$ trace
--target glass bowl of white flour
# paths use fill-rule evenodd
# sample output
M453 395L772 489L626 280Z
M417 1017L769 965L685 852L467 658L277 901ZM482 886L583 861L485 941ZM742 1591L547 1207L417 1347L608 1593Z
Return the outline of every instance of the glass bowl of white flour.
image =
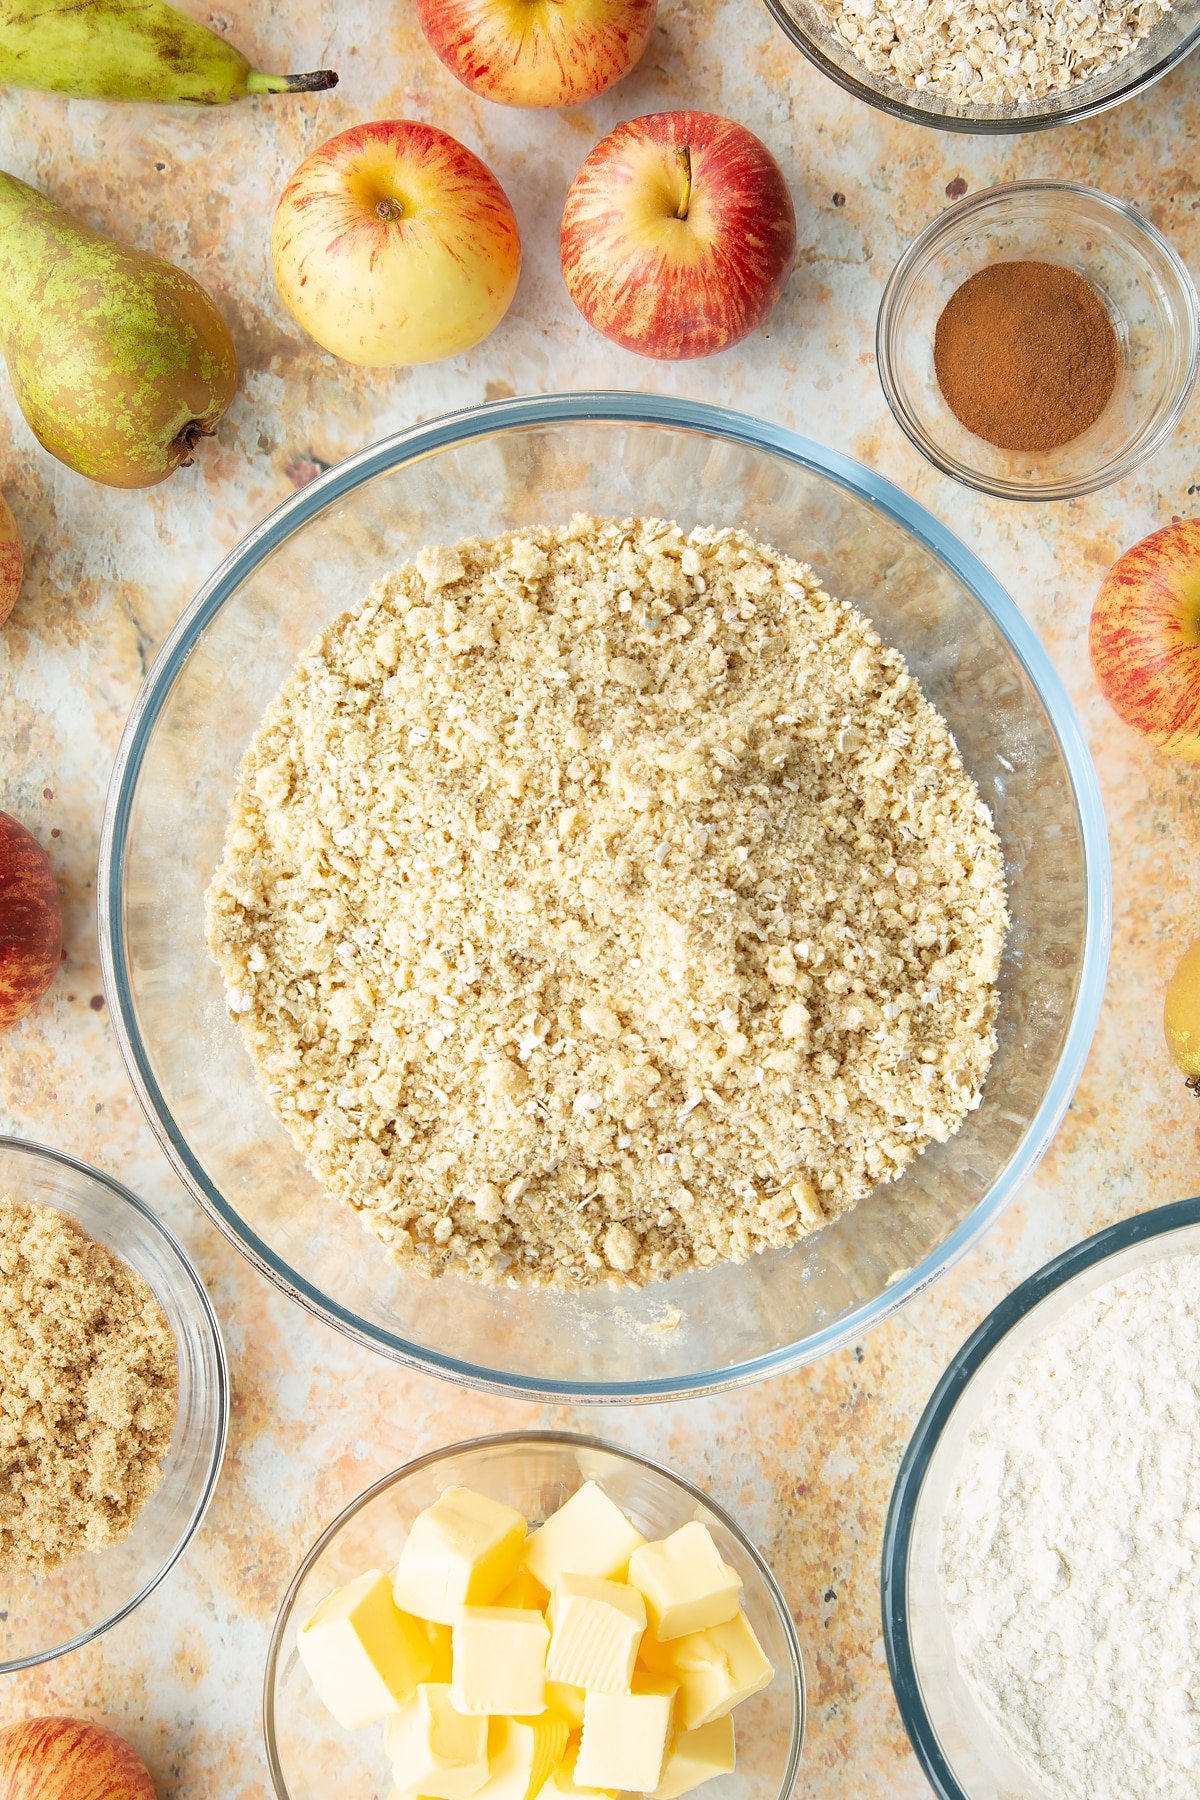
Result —
M935 1792L947 1800L1190 1800L1200 1791L1200 1262L1200 1198L1126 1219L1062 1254L1009 1295L963 1346L940 1381L909 1445L891 1500L883 1553L883 1623L890 1671L907 1732Z

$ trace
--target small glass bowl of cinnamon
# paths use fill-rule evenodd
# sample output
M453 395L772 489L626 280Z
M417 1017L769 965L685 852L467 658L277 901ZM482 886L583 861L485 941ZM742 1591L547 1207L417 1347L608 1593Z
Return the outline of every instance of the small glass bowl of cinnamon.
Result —
M1161 234L1126 203L1085 186L1050 180L1032 180L992 187L957 203L932 222L909 246L891 275L881 300L876 337L877 362L885 396L902 430L932 463L967 486L1012 500L1063 499L1098 490L1119 479L1161 447L1177 425L1193 387L1200 361L1200 303L1186 267Z

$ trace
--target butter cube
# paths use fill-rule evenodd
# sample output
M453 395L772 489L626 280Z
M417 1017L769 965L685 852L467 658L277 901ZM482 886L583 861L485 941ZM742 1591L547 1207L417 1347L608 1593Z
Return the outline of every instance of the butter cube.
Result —
M400 1709L431 1671L431 1650L421 1624L396 1608L387 1575L372 1569L325 1599L297 1635L297 1650L321 1700L342 1728L356 1730Z
M676 1688L672 1682L642 1679L633 1693L619 1695L587 1694L582 1739L573 1774L575 1782L584 1787L650 1793L661 1780L672 1732Z
M647 1622L646 1608L640 1593L625 1584L586 1576L564 1574L556 1580L551 1596L549 1614L552 1633L546 1664L546 1679L605 1694L627 1693L630 1689L638 1650Z
M512 1579L496 1596L493 1604L506 1607L530 1608L544 1611L547 1607L549 1596L523 1562Z
M577 1800L581 1795L588 1800L616 1800L616 1790L604 1790L580 1787L573 1777L579 1746L578 1737L573 1735L569 1740L562 1760L552 1772L542 1789L538 1800Z
M552 1713L546 1713L537 1718L494 1718L489 1721L489 1761L491 1773L487 1782L477 1793L477 1800L534 1800L565 1753L568 1737L567 1723Z
M639 1658L643 1665L662 1677L679 1683L676 1726L687 1732L720 1717L769 1684L775 1674L743 1611L730 1621L666 1643L660 1643L648 1633L643 1642Z
M447 1684L451 1681L452 1665L452 1635L450 1627L425 1620L419 1620L430 1646L431 1664L428 1681L437 1684Z
M645 1544L630 1556L628 1582L643 1595L651 1630L660 1641L672 1640L732 1620L739 1610L742 1581L736 1570L724 1562L706 1525L692 1520L663 1540Z
M547 1679L545 1686L545 1706L562 1716L573 1730L581 1728L583 1721L585 1694L583 1688Z
M651 1796L651 1800L674 1800L717 1775L732 1772L735 1766L734 1720L730 1713L697 1728L677 1734L668 1752L661 1781Z
M384 1748L392 1763L394 1777L402 1791L436 1800L469 1800L489 1779L487 1719L463 1716L453 1706L449 1687L440 1683L420 1684L403 1710L387 1719L384 1730Z
M512 1508L462 1487L450 1488L414 1520L393 1576L394 1598L398 1607L419 1617L452 1626L461 1607L490 1605L518 1570L528 1530L524 1517Z
M545 1661L551 1633L541 1613L527 1609L488 1607L463 1607L452 1632L452 1700L462 1714L531 1716L544 1712Z
M587 1575L602 1579L623 1578L632 1552L646 1540L593 1480L580 1487L529 1539L524 1558L527 1567L544 1588L551 1591L557 1578L563 1574Z

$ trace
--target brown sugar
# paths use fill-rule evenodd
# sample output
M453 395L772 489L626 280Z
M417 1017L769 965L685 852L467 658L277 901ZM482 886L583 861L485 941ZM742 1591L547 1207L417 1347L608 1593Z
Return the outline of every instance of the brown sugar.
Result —
M1004 261L978 271L959 286L941 313L935 332L934 359L938 383L948 405L968 431L1000 448L1023 452L1048 452L1080 436L1103 412L1113 392L1120 366L1119 343L1105 304L1093 286L1073 268L1041 261Z
M177 1353L171 1327L147 1284L108 1248L93 1241L74 1220L53 1209L0 1195L0 1570L38 1574L127 1536L142 1508L159 1485L177 1411Z

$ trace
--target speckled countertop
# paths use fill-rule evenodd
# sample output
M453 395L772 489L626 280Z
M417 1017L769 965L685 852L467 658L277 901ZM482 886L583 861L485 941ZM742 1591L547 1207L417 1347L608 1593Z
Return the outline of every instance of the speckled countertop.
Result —
M0 806L22 817L50 847L66 895L67 963L47 1002L0 1041L0 1127L51 1143L118 1173L163 1212L199 1262L224 1324L235 1380L231 1448L215 1505L185 1561L140 1611L87 1651L0 1685L0 1721L40 1709L86 1711L124 1730L147 1756L164 1800L267 1800L257 1704L270 1620L297 1559L327 1518L372 1478L416 1453L482 1431L550 1422L587 1426L680 1466L740 1514L775 1566L795 1613L810 1678L810 1733L800 1792L811 1800L914 1800L927 1792L892 1703L880 1636L877 1569L882 1522L894 1473L914 1421L949 1354L998 1297L1047 1256L1112 1219L1200 1190L1197 1114L1160 1048L1160 997L1175 955L1194 930L1200 829L1195 770L1154 757L1109 715L1090 681L1085 642L1089 602L1110 559L1149 528L1196 507L1198 401L1171 446L1121 487L1079 503L1027 510L970 496L923 465L887 415L874 370L872 326L881 287L903 245L949 197L1019 174L1083 177L1141 206L1200 273L1200 180L1189 134L1200 100L1197 57L1137 102L1086 125L1022 140L960 139L892 123L846 98L791 50L756 0L663 0L654 43L637 73L598 105L554 118L507 112L471 98L428 53L407 2L227 0L206 16L267 67L338 66L343 83L332 97L187 114L10 94L0 98L0 165L41 185L91 221L187 265L221 300L245 370L243 392L199 466L146 495L111 493L64 471L37 448L0 378L0 480L29 548L28 582L0 644ZM712 397L816 435L883 471L950 523L984 556L1041 632L1079 707L1099 766L1114 850L1116 939L1099 1034L1073 1107L1040 1171L1002 1223L958 1271L857 1347L786 1379L722 1399L593 1415L484 1398L397 1370L348 1344L273 1292L204 1222L160 1157L124 1074L101 994L94 920L94 866L105 785L123 720L154 649L213 564L294 484L388 430L481 398L600 384ZM275 194L301 155L335 130L370 117L408 114L438 122L480 151L505 181L526 237L526 269L512 314L493 338L465 359L412 373L350 372L302 341L272 296L265 242ZM561 286L552 221L586 149L618 119L670 105L698 105L745 121L775 149L796 193L801 249L797 272L768 332L708 365L651 365L609 347L577 319Z

